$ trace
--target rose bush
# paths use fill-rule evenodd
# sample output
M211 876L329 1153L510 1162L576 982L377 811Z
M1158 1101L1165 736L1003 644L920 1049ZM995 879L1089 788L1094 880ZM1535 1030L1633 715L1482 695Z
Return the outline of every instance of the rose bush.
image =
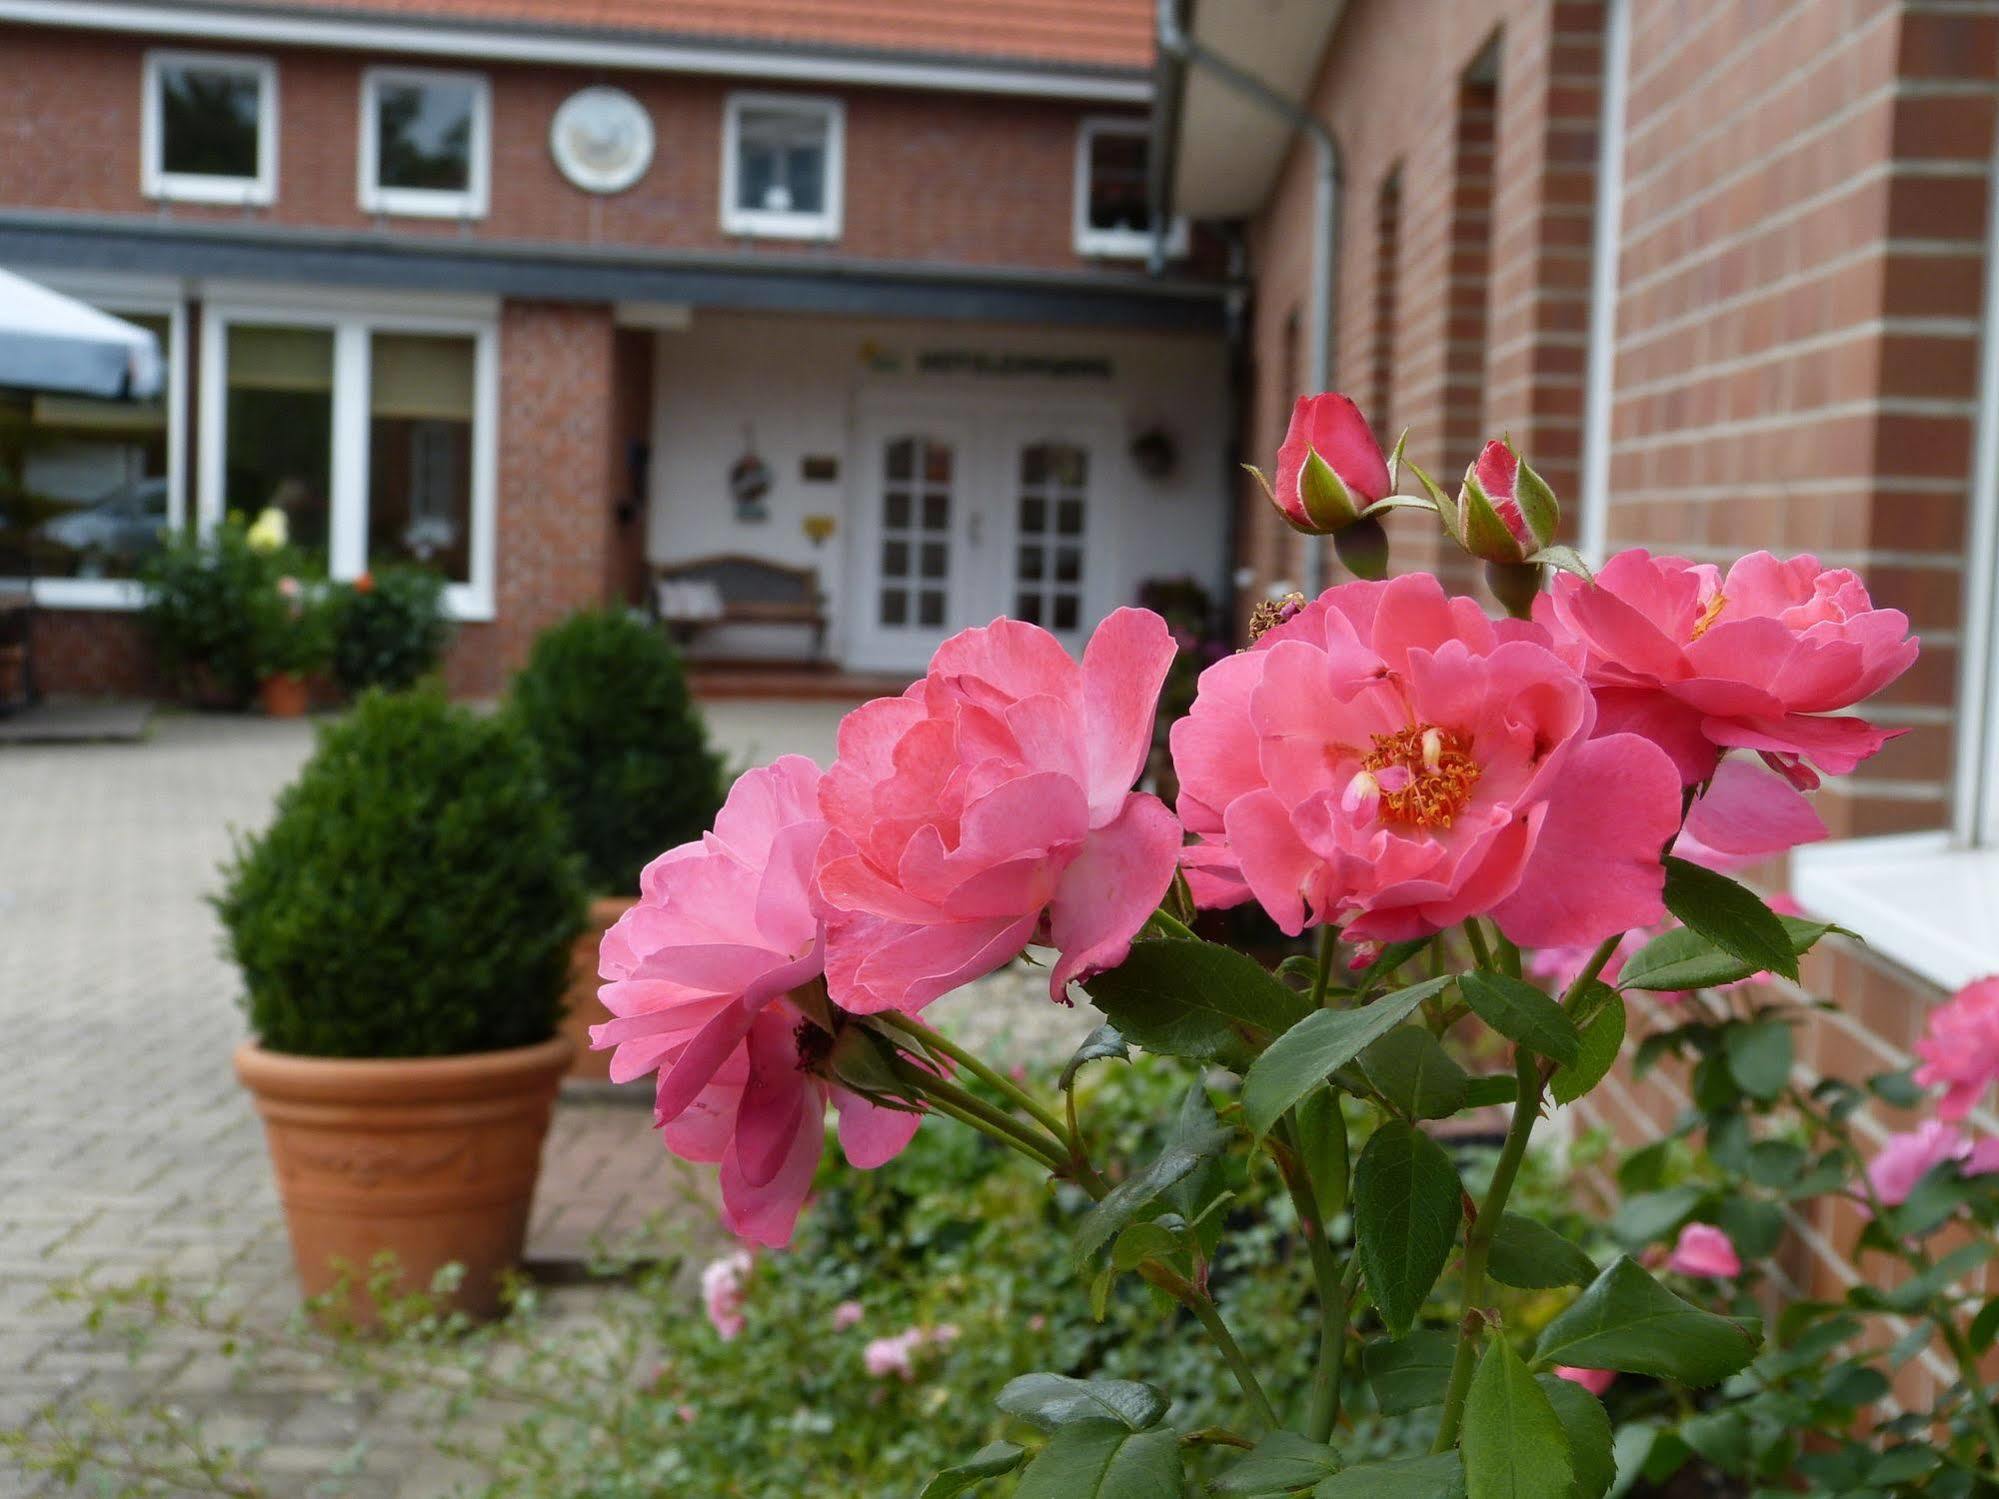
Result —
M1250 647L1209 667L1171 740L1178 810L1137 789L1173 644L1164 622L1140 610L1113 613L1076 663L1045 630L1007 619L947 640L920 682L847 716L830 769L792 758L742 780L711 835L654 861L638 908L605 939L604 972L616 1076L659 1072L657 1116L668 1148L720 1164L727 1221L765 1246L791 1237L829 1102L857 1165L885 1162L925 1120L967 1125L1035 1162L1078 1201L1071 1250L1099 1305L1129 1275L1181 1306L1237 1387L1236 1417L1190 1427L1145 1379L1023 1374L998 1399L1034 1443L993 1442L923 1490L944 1497L1017 1472L1021 1497L1181 1494L1203 1447L1242 1451L1212 1480L1214 1493L1602 1496L1615 1472L1605 1379L1696 1392L1748 1376L1764 1337L1740 1283L1769 1235L1684 1211L1607 1263L1509 1204L1543 1107L1588 1095L1618 1058L1631 994L1696 996L1679 1042L1779 1093L1775 1032L1756 1031L1745 1062L1698 1006L1738 1003L1752 977L1788 984L1827 926L1781 912L1725 872L1824 835L1804 793L1877 750L1889 736L1847 712L1909 667L1917 645L1850 573L1757 555L1727 571L1625 552L1595 576L1557 545L1555 497L1509 444L1488 445L1453 500L1412 464L1425 496L1394 496L1396 470L1349 401L1331 394L1299 403L1272 497L1300 529L1334 533L1351 568L1384 571L1383 508L1427 508L1487 569L1503 619L1421 575L1349 582L1260 613ZM1081 987L1106 1020L1048 1094L1001 1073L916 1017L932 1000L1039 948L1058 1003ZM1315 1290L1314 1329L1283 1350L1243 1346L1215 1280L1247 1162L1274 1164ZM1103 1158L1075 1092L1079 1070L1135 1048L1186 1063L1189 1085L1149 1160ZM1254 903L1309 948L1267 967L1195 932L1205 910ZM1380 1413L1423 1413L1426 1453L1379 1449L1350 1429L1357 1370ZM1483 1107L1507 1112L1503 1143L1474 1171L1438 1142L1452 1118ZM1980 1181L1980 1148L1956 1133L1922 1143L1920 1183ZM883 1329L868 1366L896 1381L936 1347L932 1328ZM1502 1319L1496 1285L1569 1297L1527 1327ZM1992 1077L1983 1061L1932 1060L1959 1101ZM1940 1022L1982 1039L1985 1015L1970 1003ZM1993 1455L1944 1447L1938 1461L1978 1474ZM1297 1387L1259 1373L1301 1358L1311 1371ZM1871 1190L1858 1157L1839 1178Z

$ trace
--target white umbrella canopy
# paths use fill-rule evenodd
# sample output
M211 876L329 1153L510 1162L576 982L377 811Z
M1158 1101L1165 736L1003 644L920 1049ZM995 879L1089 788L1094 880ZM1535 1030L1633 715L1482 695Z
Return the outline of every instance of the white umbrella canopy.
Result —
M157 338L148 331L0 268L0 388L116 399L148 399L159 393L163 380L163 361Z

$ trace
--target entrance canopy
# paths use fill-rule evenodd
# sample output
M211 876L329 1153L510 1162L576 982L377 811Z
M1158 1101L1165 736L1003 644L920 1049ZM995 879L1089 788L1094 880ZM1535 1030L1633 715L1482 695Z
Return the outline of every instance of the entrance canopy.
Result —
M150 332L0 268L0 387L42 393L140 400L158 395L163 384L163 361L157 338Z

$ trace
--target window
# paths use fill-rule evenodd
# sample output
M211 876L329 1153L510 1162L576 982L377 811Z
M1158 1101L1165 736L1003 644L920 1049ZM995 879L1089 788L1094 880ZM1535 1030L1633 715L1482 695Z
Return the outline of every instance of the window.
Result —
M1092 256L1142 257L1150 254L1152 243L1149 186L1149 127L1144 119L1107 117L1083 120L1078 137L1075 185L1075 246L1078 254ZM1167 254L1178 255L1185 253L1187 235L1185 221L1176 218L1167 237Z
M142 105L142 189L149 197L203 202L269 204L275 197L277 136L275 67L268 59L161 51L146 56Z
M61 607L123 607L138 602L134 574L181 521L179 413L185 408L181 308L175 297L98 296L90 286L68 285L63 288L157 335L167 377L160 398L143 404L41 394L0 393L0 578L33 577L38 603Z
M725 109L722 226L729 233L796 238L837 239L841 233L843 176L843 108L837 101L790 95L732 94Z
M454 315L417 303L382 306L329 299L326 307L271 308L221 305L210 308L204 336L204 388L224 391L224 401L203 411L202 515L206 521L232 510L251 517L270 506L284 511L292 541L323 556L331 576L344 580L385 565L410 564L431 568L447 580L446 603L459 618L492 617L496 345L490 310Z
M487 211L490 100L486 78L476 74L375 68L364 75L361 112L360 200L363 210L386 214L458 218L481 218Z

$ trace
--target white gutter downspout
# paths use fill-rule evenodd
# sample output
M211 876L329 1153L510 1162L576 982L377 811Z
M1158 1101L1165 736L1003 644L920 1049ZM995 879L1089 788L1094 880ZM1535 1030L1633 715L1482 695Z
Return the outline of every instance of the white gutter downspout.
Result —
M1999 594L1999 578L1995 578L1995 546L1999 546L1999 197L1990 198L1978 374L1975 441L1967 520L1965 586L1960 638L1960 687L1953 795L1953 830L1958 846L1976 847L1993 843L1995 788L1991 780L1994 757L1992 670L1995 647L1995 596ZM1997 144L1988 169L1988 186L1999 190L1999 148Z
M1609 482L1627 106L1626 102L1630 47L1628 0L1608 0L1603 43L1604 51L1596 198L1592 242L1592 271L1583 422L1581 490L1578 539L1580 551L1592 565L1599 564L1607 553L1610 503Z
M1332 384L1332 325L1334 314L1340 172L1337 142L1329 128L1315 116L1252 73L1196 41L1182 26L1178 13L1180 0L1157 0L1157 32L1160 49L1184 63L1203 66L1229 86L1309 137L1316 153L1314 232L1310 268L1311 314L1309 321L1307 387L1310 392L1326 391ZM1326 584L1325 537L1311 536L1306 545L1307 593L1315 596ZM1162 204L1155 220L1155 235L1162 233L1171 216Z

